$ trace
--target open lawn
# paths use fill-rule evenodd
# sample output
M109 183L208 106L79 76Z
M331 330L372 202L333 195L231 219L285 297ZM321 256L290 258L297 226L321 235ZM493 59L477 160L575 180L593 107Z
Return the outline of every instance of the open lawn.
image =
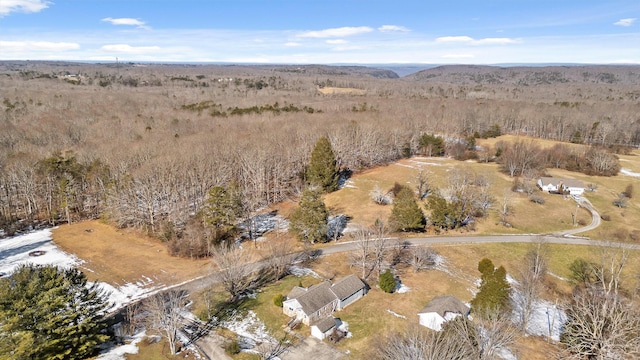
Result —
M324 87L322 88L318 88L318 92L319 92L324 95L337 94L363 95L367 94L366 93L366 90L354 88L350 88L330 87Z
M415 157L408 159L403 159L389 165L374 168L355 175L349 181L346 187L325 196L325 202L332 213L344 213L351 217L351 222L366 226L373 225L376 219L388 220L393 205L376 205L369 194L376 188L385 192L391 189L395 183L405 184L415 188L418 174L422 171L427 173L430 186L434 189L447 187L448 173L455 169L466 170L485 177L489 183L493 204L484 218L477 219L473 233L480 234L529 233L549 233L561 230L570 229L573 225L572 213L576 211L576 203L568 198L558 195L553 195L540 192L545 201L544 205L532 203L525 194L511 192L513 180L500 172L496 163L463 162L445 158L434 158ZM497 209L506 196L512 210L508 220L512 227L501 226ZM590 214L585 208L578 212L578 221L587 224L592 220ZM469 229L462 229L467 234Z
M53 230L53 240L61 249L76 256L85 262L79 266L86 274L90 281L98 280L116 286L121 286L129 283L156 286L160 284L175 284L207 274L210 270L209 260L195 260L173 257L168 254L164 244L158 240L143 235L136 231L118 230L112 226L99 221L88 221L69 225L63 225Z

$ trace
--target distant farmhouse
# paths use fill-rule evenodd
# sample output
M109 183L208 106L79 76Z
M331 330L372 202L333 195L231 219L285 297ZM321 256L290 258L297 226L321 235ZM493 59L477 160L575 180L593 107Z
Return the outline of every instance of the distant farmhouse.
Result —
M283 301L283 311L287 316L292 317L306 325L311 325L312 335L322 339L336 327L336 321L332 315L335 311L339 311L362 297L366 294L366 284L355 275L351 275L333 284L327 281L321 283L308 288L294 287L287 296L287 300Z
M441 331L444 323L460 316L468 317L470 312L470 308L453 295L438 296L430 302L418 313L419 319L419 324L436 331Z
M548 177L542 177L538 179L538 185L540 189L549 193L559 193L563 194L567 193L571 195L581 196L585 191L585 187L582 181L573 179L567 179Z

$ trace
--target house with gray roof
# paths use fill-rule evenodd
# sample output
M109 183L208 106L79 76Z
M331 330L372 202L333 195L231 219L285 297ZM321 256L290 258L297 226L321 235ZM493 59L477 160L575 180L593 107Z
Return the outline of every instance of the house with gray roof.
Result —
M442 325L447 321L454 319L459 316L468 316L470 312L470 308L456 297L452 295L438 296L430 302L418 313L420 326L422 325L436 331L442 330Z
M327 281L315 285L308 288L294 287L287 296L287 300L283 301L283 311L287 316L294 317L306 325L310 325L326 319L331 316L333 312L341 310L345 307L354 302L366 294L366 284L355 275L351 275L333 284Z

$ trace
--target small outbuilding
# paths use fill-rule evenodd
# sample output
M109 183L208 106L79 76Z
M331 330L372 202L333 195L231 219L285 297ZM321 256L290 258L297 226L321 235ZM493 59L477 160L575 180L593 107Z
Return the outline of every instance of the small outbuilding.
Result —
M442 331L442 325L447 321L454 319L459 316L469 317L470 308L456 297L452 295L438 296L430 302L418 313L420 325L424 326L436 331Z
M311 327L311 335L319 339L319 340L323 340L327 337L331 335L331 333L335 330L338 325L337 323L337 319L331 316L329 316L315 323Z

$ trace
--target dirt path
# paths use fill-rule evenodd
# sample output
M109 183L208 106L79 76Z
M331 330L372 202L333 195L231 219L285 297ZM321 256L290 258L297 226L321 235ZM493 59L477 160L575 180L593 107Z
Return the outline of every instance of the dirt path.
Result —
M196 343L201 351L210 359L221 360L232 360L232 358L226 354L223 348L225 340L222 336L218 335L212 332L207 335L197 340Z

